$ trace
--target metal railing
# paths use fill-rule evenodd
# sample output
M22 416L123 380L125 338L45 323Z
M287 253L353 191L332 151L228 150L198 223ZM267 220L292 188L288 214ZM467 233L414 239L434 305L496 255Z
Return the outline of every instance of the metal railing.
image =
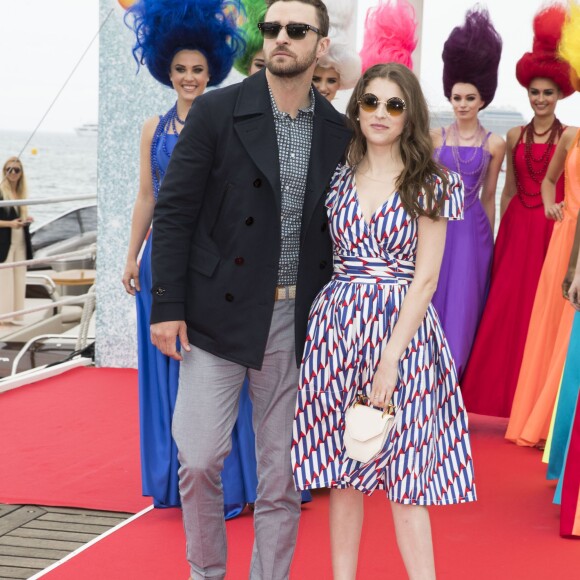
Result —
M96 244L92 244L84 249L43 257L45 258L35 258L28 260L19 261L15 262L3 263L0 264L0 269L13 268L23 266L43 264L47 264L60 259L64 259L75 256L85 256L89 255L93 260L96 256Z
M92 200L98 199L97 198L96 194L85 194L87 195L69 196L59 197L47 199L30 199L28 198L20 200L13 199L9 200L0 200L0 207L14 207L18 206L41 205L50 204L60 202Z
M41 334L29 339L20 350L12 363L11 374L0 381L14 377L18 371L18 366L27 352L37 344L52 340L56 340L69 343L75 340L74 347L75 353L85 348L94 337L89 337L89 326L96 307L96 295L93 280L87 280L87 285L91 284L89 290L84 294L76 296L69 296L61 298L58 294L54 280L46 274L33 274L27 273L27 282L32 281L33 286L37 280L47 288L49 301L44 304L23 309L0 315L0 322L17 317L53 309L55 315L61 314L61 306L74 305L83 306L80 316L78 336L72 336L61 334ZM56 261L70 258L89 257L94 261L96 257L96 243L81 249L28 260L6 263L0 263L0 269L26 267L34 265L48 265ZM54 197L50 199L0 200L0 207L7 207L41 205L63 202L93 200L98 197L94 194ZM30 326L51 319L50 314L48 318L30 322Z
M38 342L54 339L65 342L75 340L75 351L79 351L85 348L88 344L89 338L88 334L90 321L95 309L96 302L96 298L94 286L91 286L88 292L82 296L74 297L78 299L82 298L84 303L79 326L79 332L77 337L64 334L46 334L38 335L28 340L18 353L13 362L10 376L17 374L18 364L32 346ZM47 307L52 307L60 302L55 302Z

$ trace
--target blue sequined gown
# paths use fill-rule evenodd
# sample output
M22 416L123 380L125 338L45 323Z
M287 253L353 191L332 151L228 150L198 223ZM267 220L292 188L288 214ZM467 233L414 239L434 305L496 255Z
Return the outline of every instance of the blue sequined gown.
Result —
M142 489L144 495L153 497L155 507L166 507L179 506L178 473L177 447L171 435L171 422L177 396L179 369L179 363L161 353L150 341L149 327L151 303L151 233L147 240L141 260L139 276L141 291L136 293L138 340L138 371L140 414ZM252 410L247 384L243 384L238 417L232 436L232 450L225 462L222 477L224 493L224 511L226 520L240 514L246 503L255 503L257 484L254 431L252 425ZM159 182L164 175L177 138L176 134L163 134L152 152L152 159L159 168Z

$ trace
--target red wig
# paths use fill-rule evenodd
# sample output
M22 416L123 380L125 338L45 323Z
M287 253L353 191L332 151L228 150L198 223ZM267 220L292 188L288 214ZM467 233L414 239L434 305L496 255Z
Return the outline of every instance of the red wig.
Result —
M558 86L564 97L570 96L574 91L570 81L570 69L569 64L558 58L557 50L566 16L566 9L560 5L553 5L537 13L534 19L534 33L533 50L524 54L516 66L516 78L521 85L528 88L534 78L549 78Z

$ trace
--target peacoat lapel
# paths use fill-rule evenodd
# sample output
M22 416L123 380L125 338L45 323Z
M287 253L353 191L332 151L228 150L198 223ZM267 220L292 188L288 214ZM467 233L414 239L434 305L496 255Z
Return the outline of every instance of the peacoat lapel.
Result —
M344 155L351 138L352 132L347 127L343 118L325 98L321 96L319 92L315 90L315 101L313 133L312 137L309 168L303 211L302 231L301 238L305 236L311 217L322 195L326 193L326 188L336 167Z
M279 214L281 210L279 160L279 154L274 122L265 71L261 71L249 77L243 81L241 89L234 111L234 129L244 147L256 165L266 177L274 193Z
M267 179L274 193L278 211L281 212L281 202L279 164L279 154L274 122L265 71L261 71L244 80L234 111L234 129L244 147L254 162ZM302 239L305 234L312 214L338 163L342 158L351 136L351 132L346 126L343 119L330 103L315 90L314 119L309 168L304 202L302 228Z

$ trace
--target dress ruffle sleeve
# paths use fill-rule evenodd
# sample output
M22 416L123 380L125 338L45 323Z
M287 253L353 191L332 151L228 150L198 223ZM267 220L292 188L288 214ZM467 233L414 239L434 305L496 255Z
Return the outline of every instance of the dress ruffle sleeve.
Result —
M337 198L339 189L339 185L341 184L346 173L350 171L350 167L343 163L339 163L328 185L326 197L325 204L328 209L332 208Z
M461 177L458 173L451 171L447 172L449 182L447 188L444 188L440 179L437 179L435 191L436 197L440 206L440 216L452 220L462 220L464 216L464 185Z
M446 188L443 185L441 179L437 176L433 176L435 186L434 190L436 203L440 209L439 216L451 220L462 220L464 216L464 185L461 177L458 173L448 170L444 170L448 178L448 184ZM418 202L421 207L426 207L427 203L427 197L424 190L418 195Z

